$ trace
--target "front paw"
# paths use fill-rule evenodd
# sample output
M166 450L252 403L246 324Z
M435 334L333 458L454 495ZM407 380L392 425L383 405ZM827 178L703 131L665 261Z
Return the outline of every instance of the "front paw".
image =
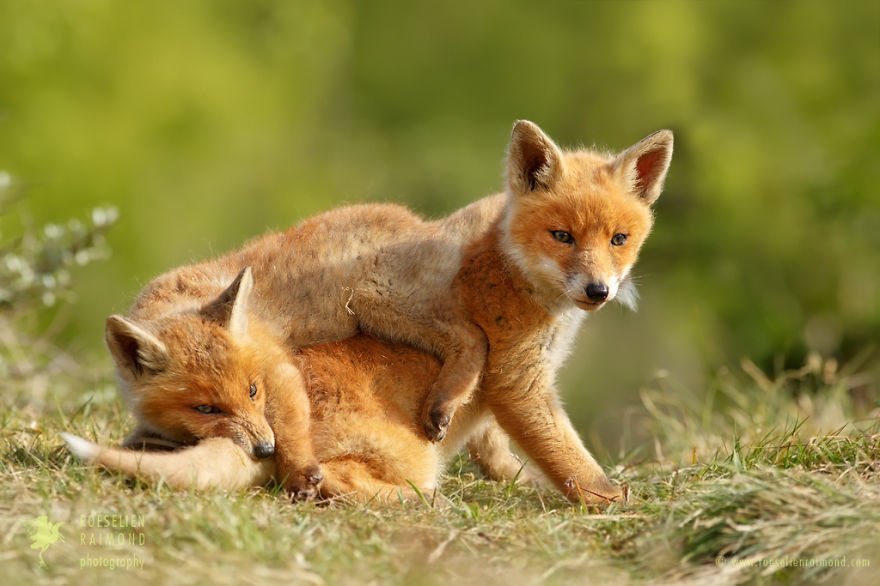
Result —
M288 476L284 483L284 487L293 501L306 501L314 499L318 494L324 478L321 468L318 464L313 464L292 473Z
M603 478L588 486L580 486L575 479L568 479L564 484L564 491L567 497L575 501L579 501L587 505L603 508L611 504L626 505L629 499L629 488L626 483L620 484Z
M444 407L436 405L427 411L423 417L423 426L426 437L433 442L440 442L446 437L452 416Z

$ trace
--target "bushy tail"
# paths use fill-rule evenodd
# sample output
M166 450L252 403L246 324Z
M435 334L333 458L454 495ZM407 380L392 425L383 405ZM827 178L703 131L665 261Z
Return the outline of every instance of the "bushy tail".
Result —
M203 489L215 488L233 490L264 485L275 472L274 460L270 458L254 461L228 438L209 438L192 447L173 452L149 452L103 447L72 434L60 433L70 450L82 460L98 464L110 470L148 481L163 481L173 487Z

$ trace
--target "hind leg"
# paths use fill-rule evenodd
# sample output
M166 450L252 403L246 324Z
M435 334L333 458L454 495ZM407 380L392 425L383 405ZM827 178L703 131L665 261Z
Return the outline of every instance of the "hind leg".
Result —
M477 463L481 470L489 479L499 481L511 481L515 480L521 484L534 482L532 475L526 470L525 465L511 450L509 437L498 425L493 418L488 422L467 441L467 449L471 459Z
M417 493L408 485L394 484L378 477L366 463L350 459L338 459L322 463L322 468L324 472L324 480L320 489L320 496L328 499L346 497L362 502L377 500L381 502L392 502L400 500L413 500L417 498Z

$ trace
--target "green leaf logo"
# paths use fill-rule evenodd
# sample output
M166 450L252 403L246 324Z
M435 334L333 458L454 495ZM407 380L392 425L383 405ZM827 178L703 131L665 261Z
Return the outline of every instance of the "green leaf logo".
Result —
M45 568L46 564L42 555L49 547L60 541L64 541L59 529L61 523L51 523L46 515L42 515L28 523L31 529L30 536L32 540L31 549L39 549L39 558L41 566Z

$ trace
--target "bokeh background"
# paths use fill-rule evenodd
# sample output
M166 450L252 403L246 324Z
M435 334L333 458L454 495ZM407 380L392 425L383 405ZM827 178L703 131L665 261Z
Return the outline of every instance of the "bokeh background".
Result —
M637 270L643 300L638 314L611 307L588 320L560 385L579 429L594 430L611 443L620 429L620 414L659 373L684 392L699 393L718 371L748 358L769 372L801 365L811 351L846 363L867 354L866 372L877 372L872 350L880 337L880 2L477 2L444 4L341 0L290 2L251 1L165 2L94 0L35 2L0 0L0 168L12 177L24 198L1 225L63 223L108 203L119 209L120 222L106 235L113 257L73 274L77 297L61 339L72 354L111 372L101 336L105 315L125 310L143 284L163 270L233 248L248 238L342 203L383 200L402 202L429 216L440 216L500 188L505 146L514 119L531 118L563 145L588 144L620 150L660 127L676 131L676 149L666 190L656 206L657 223Z

